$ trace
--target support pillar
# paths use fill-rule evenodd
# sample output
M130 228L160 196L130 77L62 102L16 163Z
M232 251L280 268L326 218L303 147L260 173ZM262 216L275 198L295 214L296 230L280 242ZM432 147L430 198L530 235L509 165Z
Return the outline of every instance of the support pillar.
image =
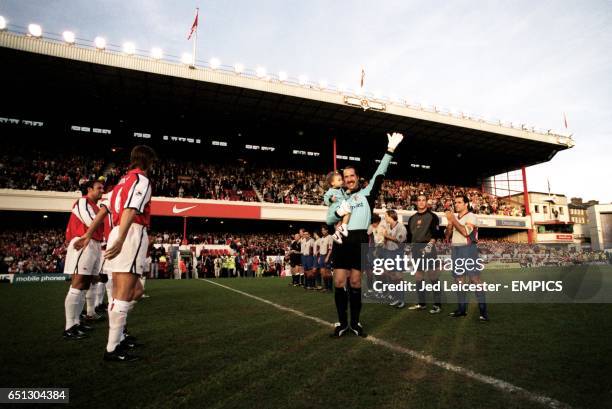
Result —
M526 171L525 167L523 165L522 170L523 191L524 197L525 215L527 216L531 216L529 200L529 195L527 186ZM530 217L531 227L528 231L528 243L531 244L533 243L533 233L534 235L533 226L533 219Z

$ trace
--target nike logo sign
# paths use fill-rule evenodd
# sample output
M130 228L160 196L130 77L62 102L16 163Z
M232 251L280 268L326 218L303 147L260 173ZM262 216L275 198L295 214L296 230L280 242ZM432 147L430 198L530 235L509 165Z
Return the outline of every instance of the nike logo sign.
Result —
M180 209L175 206L177 205L174 205L172 210L174 214L178 214L184 212L193 208L197 207L197 205Z

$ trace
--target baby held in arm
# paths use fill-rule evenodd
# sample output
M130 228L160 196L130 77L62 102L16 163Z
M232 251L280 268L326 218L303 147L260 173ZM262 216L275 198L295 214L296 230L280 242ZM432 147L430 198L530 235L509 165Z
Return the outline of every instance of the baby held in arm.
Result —
M328 209L326 222L334 231L332 237L335 242L342 243L342 237L348 237L348 230L347 226L350 219L351 208L347 201L348 196L343 189L343 176L337 171L333 171L328 174L326 180L329 188L324 195L324 202Z

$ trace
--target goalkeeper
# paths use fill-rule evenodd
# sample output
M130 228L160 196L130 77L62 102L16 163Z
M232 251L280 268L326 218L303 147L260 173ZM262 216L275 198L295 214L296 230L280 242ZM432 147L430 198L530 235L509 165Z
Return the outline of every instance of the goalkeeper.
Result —
M351 215L347 226L349 233L342 243L334 247L335 256L334 267L335 303L339 321L336 325L332 336L339 337L345 334L349 330L356 335L365 337L366 335L359 320L361 308L361 275L366 263L368 237L367 232L371 222L371 217L375 200L378 196L385 175L395 149L403 139L403 135L399 133L393 133L392 135L388 134L388 148L377 169L366 187L359 186L359 174L353 166L347 166L343 171L343 178L345 191L348 196L347 202L351 209ZM350 326L349 326L347 309L350 302ZM362 251L362 244L366 244L366 248ZM349 279L349 289L345 287Z

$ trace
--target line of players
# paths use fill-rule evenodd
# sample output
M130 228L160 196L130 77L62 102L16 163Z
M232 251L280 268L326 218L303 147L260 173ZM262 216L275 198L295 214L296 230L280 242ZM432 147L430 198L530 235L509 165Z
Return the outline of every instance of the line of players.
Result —
M334 240L330 234L328 226L322 226L320 237L316 232L311 236L310 232L302 227L294 236L289 248L288 254L292 277L292 281L290 285L303 287L307 290L316 290L325 292L332 291L332 280L331 259Z
M95 319L95 302L89 303L88 293L99 294L100 283L104 283L109 299L107 312L109 325L108 340L103 357L106 361L129 362L139 359L130 351L142 345L132 336L127 334L127 316L144 293L144 284L141 280L146 268L146 258L149 247L147 232L150 222L151 184L147 175L156 160L156 155L152 148L141 144L131 150L129 171L120 180L106 199L102 200L104 186L101 181L93 181L85 185L83 195L73 206L66 232L66 239L68 243L64 273L71 275L71 284L65 299L65 328L63 335L65 339L83 339L92 328L79 322L84 303L88 304L87 316Z
M466 254L468 242L477 240L477 229L473 215L467 207L468 200L463 196L456 197L453 204L458 211L458 218L463 221L462 228L470 228L465 231L467 237L456 229L451 222L444 232L440 230L440 219L427 205L427 196L422 194L417 197L417 212L410 217L405 225L400 221L396 210L387 210L384 214L384 222L378 214L373 214L368 232L368 254L366 262L365 274L367 285L366 298L375 298L382 302L388 302L390 306L400 309L406 307L405 292L378 292L374 290L374 281L380 281L384 284L391 283L398 284L403 278L404 272L386 272L377 278L372 271L372 263L375 258L392 259L409 251L411 257L416 259L421 258L425 261L429 259L437 260L436 241L444 239L451 242L454 252L470 257L477 257L477 254ZM290 284L295 287L301 286L308 290L317 290L325 292L332 290L333 274L332 264L334 248L334 242L338 243L337 238L329 234L329 226L323 225L320 230L320 236L315 232L312 236L307 229L301 228L294 236L289 248L288 255L291 268L292 280ZM427 310L426 295L423 284L426 279L432 284L438 284L440 271L423 268L414 273L418 301L409 310ZM433 291L433 305L430 314L437 314L441 312L441 291ZM451 313L451 317L466 316L466 306L464 296L458 294L460 303L457 310ZM480 310L480 320L487 321L488 317L483 294L477 293ZM479 282L479 277L475 274L467 274L470 282ZM455 221L454 215L448 214L447 219ZM341 233L340 227L336 233Z

